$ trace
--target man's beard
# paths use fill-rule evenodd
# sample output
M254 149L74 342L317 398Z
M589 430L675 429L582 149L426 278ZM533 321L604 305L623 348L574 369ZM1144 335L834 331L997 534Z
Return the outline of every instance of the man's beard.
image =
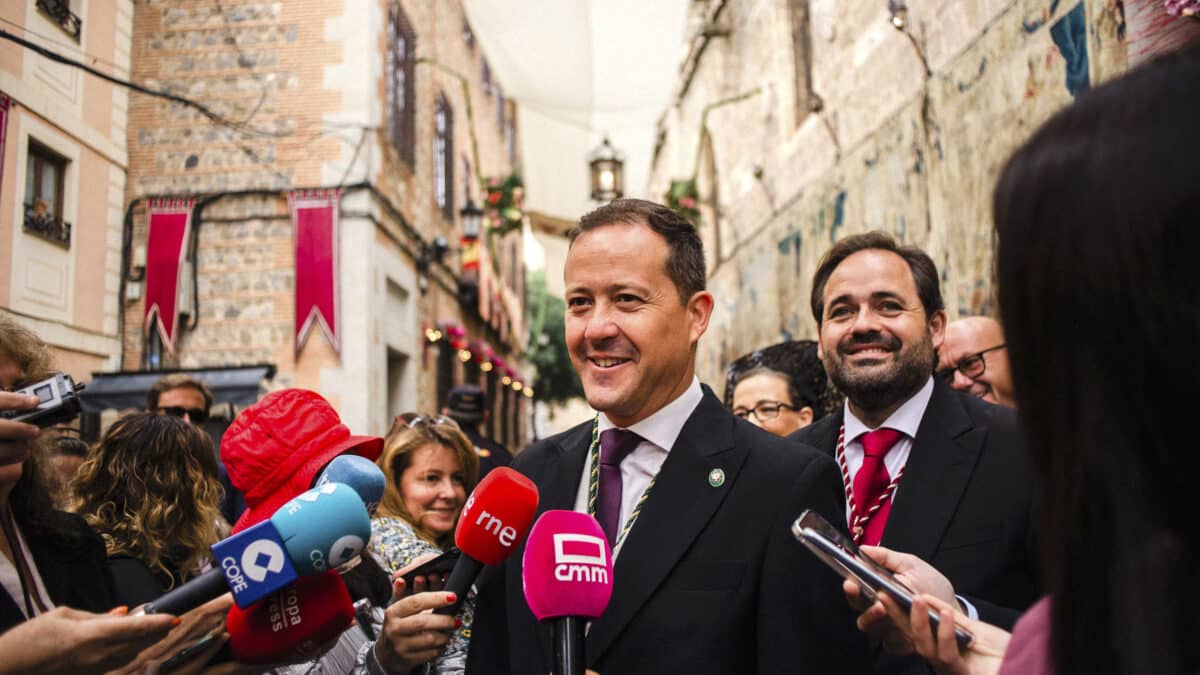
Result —
M880 411L902 402L913 395L930 377L936 356L928 332L921 340L906 347L894 336L885 337L877 331L854 337L837 347L837 355L825 358L825 366L830 379L841 393L846 395L854 405L864 411ZM870 372L865 372L865 368L850 369L846 364L846 349L860 344L881 344L889 351L896 354L896 360L885 369L871 368Z

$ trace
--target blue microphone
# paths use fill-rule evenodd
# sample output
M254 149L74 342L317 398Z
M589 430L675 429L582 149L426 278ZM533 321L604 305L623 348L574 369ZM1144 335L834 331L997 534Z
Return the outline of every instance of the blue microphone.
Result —
M236 604L242 609L295 581L300 576L314 575L333 569L360 554L371 536L370 518L357 492L345 484L328 483L303 493L281 506L270 519L256 524L212 546L216 567L136 610L135 614L165 613L182 614L228 591L232 592Z
M386 481L383 473L375 463L360 455L344 454L336 457L328 463L313 483L313 487L319 487L328 483L343 483L355 490L361 498L369 514L374 514L382 498L385 489Z

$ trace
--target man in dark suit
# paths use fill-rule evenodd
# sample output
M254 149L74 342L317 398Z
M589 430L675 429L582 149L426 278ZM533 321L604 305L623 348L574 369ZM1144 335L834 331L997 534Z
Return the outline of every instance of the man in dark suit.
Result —
M929 563L947 577L952 587L929 577L908 579L920 590L957 602L967 611L991 623L1010 628L1017 615L1032 604L1041 593L1034 536L1033 478L1013 411L953 390L931 376L943 338L946 319L934 262L918 248L898 246L889 235L877 232L842 239L825 255L813 279L812 309L819 328L819 350L830 378L847 399L842 411L788 437L821 449L836 459L842 469L846 496L845 515L853 536L861 542L911 554Z
M806 508L814 508L833 521L843 509L834 462L814 449L797 447L734 418L694 375L695 346L707 327L714 300L704 289L704 256L695 227L665 207L637 200L618 200L585 216L573 236L566 264L566 342L596 419L527 448L511 465L538 484L541 510L568 509L594 513L614 547L613 596L604 615L589 626L584 650L589 668L604 675L650 673L852 673L867 669L865 643L854 631L853 617L842 599L836 577L791 537L790 524ZM471 639L468 673L548 673L552 665L549 627L538 624L523 599L519 550L482 582Z

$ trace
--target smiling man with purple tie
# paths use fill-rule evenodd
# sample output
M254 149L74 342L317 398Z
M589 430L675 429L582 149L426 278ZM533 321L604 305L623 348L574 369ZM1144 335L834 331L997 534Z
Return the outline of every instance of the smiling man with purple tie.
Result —
M517 455L512 466L532 478L540 492L539 510L568 509L595 515L614 549L613 593L605 614L591 623L584 646L588 667L602 675L668 673L853 673L867 670L865 642L858 638L836 576L791 537L789 524L807 507L840 519L844 505L835 463L815 449L798 447L734 417L694 375L695 346L707 328L715 300L705 289L705 258L695 227L668 208L641 200L617 200L584 216L573 233L565 268L567 346L595 417L573 429L539 442ZM550 635L524 603L517 554L482 582L472 639L468 673L547 673L552 663Z

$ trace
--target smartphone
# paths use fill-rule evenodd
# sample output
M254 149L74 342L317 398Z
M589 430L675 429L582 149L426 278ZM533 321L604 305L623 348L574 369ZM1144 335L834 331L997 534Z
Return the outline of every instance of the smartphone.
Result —
M451 547L437 557L427 561L402 575L407 589L412 590L414 577L433 574L446 575L450 573L461 555L461 550L456 547Z
M907 613L912 610L913 592L889 571L862 553L855 544L815 511L807 510L792 524L792 534L819 558L843 577L857 582L864 596L873 603L877 592L884 591ZM955 626L955 636L960 648L966 649L974 642L974 636L964 628ZM939 615L931 609L928 614L935 635L939 624Z
M186 647L161 664L159 668L159 672L166 673L182 665L208 648L211 644L217 640L224 629L223 625L205 635L190 645Z

